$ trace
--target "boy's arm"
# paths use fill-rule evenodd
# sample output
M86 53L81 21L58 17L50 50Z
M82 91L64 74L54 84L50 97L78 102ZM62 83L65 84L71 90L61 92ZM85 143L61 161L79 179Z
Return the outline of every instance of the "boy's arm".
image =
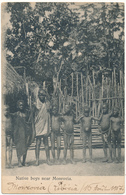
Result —
M121 116L120 118L120 125L121 129L124 129L124 120Z
M79 122L84 116L83 115L78 118L76 118L76 122Z
M109 131L112 132L112 116L110 119L110 126Z
M91 119L92 120L100 121L99 118L95 117L92 116Z
M102 117L102 113L99 118L99 122L101 122Z

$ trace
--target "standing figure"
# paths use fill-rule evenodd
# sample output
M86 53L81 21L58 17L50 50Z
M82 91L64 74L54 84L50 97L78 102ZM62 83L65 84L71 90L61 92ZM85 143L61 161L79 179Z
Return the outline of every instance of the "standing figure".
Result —
M5 107L3 120L4 124L3 124L5 132L5 136L6 140L5 139L6 147L6 168L13 168L12 163L12 147L13 143L12 138L13 138L13 134L12 129L13 131L12 126L12 118L9 110L9 106L7 104Z
M108 104L104 103L103 106L103 112L99 119L101 128L101 132L103 144L103 148L105 159L104 157L103 162L113 163L112 162L112 151L111 140L111 136L110 121L110 117L112 116L112 112L110 113L108 113ZM107 145L108 143L109 151L109 159L107 156Z
M47 95L45 90L41 89L39 89L38 94L38 100L36 105L35 106L36 111L35 114L35 123L36 139L36 148L35 153L36 157L36 161L35 165L38 166L39 164L39 156L40 152L41 138L43 138L43 141L45 149L47 162L48 165L51 165L50 160L49 147L48 142L48 138L50 131L50 115L49 110L50 112L50 106L48 102L46 100Z
M119 117L119 113L118 108L114 108L113 113L113 117L111 117L111 126L112 140L113 148L114 162L117 163L122 162L121 157L121 130L120 130L123 120ZM116 160L116 147L117 145L118 153L118 157Z
M57 143L57 162L55 163L60 164L59 157L60 159L60 151L61 141L60 126L60 120L58 112L58 107L59 106L55 105L52 107L51 120L51 147L53 159L54 164L55 162L55 140Z
M61 120L63 123L63 125L61 125L62 130L63 128L64 134L64 157L63 164L66 164L66 159L68 147L70 150L70 160L72 164L76 163L74 161L74 147L73 149L74 145L74 125L73 127L74 123L74 119L70 105L65 105L65 110L64 114L61 118Z
M98 119L92 116L89 116L90 110L88 106L85 106L84 109L84 116L82 116L78 119L81 121L81 132L83 143L83 163L87 162L86 161L86 142L88 138L88 142L89 154L90 158L89 161L92 162L93 162L92 157L92 135L91 128L92 120L98 120Z
M18 160L18 165L19 167L26 166L25 162L26 160L27 151L28 147L28 142L30 133L29 132L30 129L28 129L27 124L27 115L24 108L24 102L23 100L19 100L17 103L17 107L18 111L17 112L13 114L13 135L14 143L16 147L17 156ZM21 164L21 158L23 155L23 161Z

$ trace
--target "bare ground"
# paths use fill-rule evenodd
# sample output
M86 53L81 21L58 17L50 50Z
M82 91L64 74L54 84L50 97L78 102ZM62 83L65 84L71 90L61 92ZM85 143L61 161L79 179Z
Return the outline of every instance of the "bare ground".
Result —
M87 152L87 161L86 163L82 163L82 150L80 149L74 151L75 160L76 164L70 164L69 159L69 152L68 150L68 155L67 164L65 165L62 164L63 153L63 149L61 152L61 160L60 158L61 164L59 165L54 165L50 166L46 164L45 155L45 151L40 151L40 165L38 166L34 166L35 162L35 151L33 150L28 150L27 158L26 162L30 165L27 167L23 167L19 168L17 162L16 152L14 148L13 152L13 156L12 163L14 167L13 169L3 169L3 175L18 176L28 176L32 175L41 176L120 176L124 175L124 149L122 149L122 155L123 163L117 163L119 164L113 163L104 163L102 162L103 156L103 150L101 149L93 149L93 156L94 162L92 163L88 161L88 149ZM52 160L52 155L51 158Z

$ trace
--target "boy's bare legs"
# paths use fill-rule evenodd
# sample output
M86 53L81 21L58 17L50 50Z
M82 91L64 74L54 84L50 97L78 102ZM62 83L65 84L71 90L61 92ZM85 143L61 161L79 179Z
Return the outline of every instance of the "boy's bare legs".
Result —
M10 142L9 151L9 167L12 168L13 168L12 163L12 154L13 150L12 146L13 148L13 143L12 138L10 138Z
M85 163L86 161L86 144L87 136L85 132L82 133L83 143L83 161L81 162Z
M117 144L118 154L118 160L121 164L122 161L121 156L121 132L119 132L117 140Z
M92 157L92 133L90 131L88 136L88 140L89 154L89 161L92 162L93 162Z
M109 156L108 163L112 163L112 147L110 142L108 142L109 152Z
M116 159L116 142L113 143L113 149L112 147L113 150L114 162L118 161Z
M103 145L104 157L103 162L107 162L108 161L107 154L107 146L105 141L103 135L102 136Z
M38 166L39 164L39 159L40 149L41 141L41 137L37 137L36 140L36 150L35 148L36 161L35 165Z
M121 144L117 144L118 152L118 162L122 162L121 155Z
M29 166L26 162L25 164L26 160L27 152L26 150L26 154L23 155L23 160L22 165L25 166Z
M49 149L48 140L48 136L43 136L43 141L45 149L46 156L47 162L48 165L52 165L50 161L50 156Z
M111 135L108 135L107 139L108 143L109 151L109 156L108 163L112 163L112 150L111 139Z
M71 135L70 138L71 139L70 146L70 160L72 164L75 164L74 159L74 148L73 150L74 144L74 135Z
M18 157L18 167L22 167L21 158L22 157Z
M60 151L61 141L61 137L59 136L57 136L57 163L60 164L59 157L60 159Z
M116 139L113 131L112 134L112 148L114 160L115 164L117 162L116 157Z
M67 154L68 142L68 135L67 137L66 133L64 133L64 155L63 164L66 164L66 158Z
M6 145L7 143L6 150L6 167L9 168L13 168L12 163L12 143L13 145L12 138L10 137L8 137L6 143L7 141Z
M55 163L55 135L53 131L51 134L51 152L52 150L53 163Z

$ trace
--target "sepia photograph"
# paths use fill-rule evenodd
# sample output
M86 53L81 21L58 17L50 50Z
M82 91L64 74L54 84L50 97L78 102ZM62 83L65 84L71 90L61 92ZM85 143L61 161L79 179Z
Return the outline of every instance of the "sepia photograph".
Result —
M28 2L5 2L1 4L1 59L2 119L1 136L2 166L1 170L2 176L2 193L15 194L24 194L33 193L37 194L54 193L105 193L120 194L125 192L125 141L124 126L125 122L124 97L124 86L125 82L124 77L124 3L118 2Z

